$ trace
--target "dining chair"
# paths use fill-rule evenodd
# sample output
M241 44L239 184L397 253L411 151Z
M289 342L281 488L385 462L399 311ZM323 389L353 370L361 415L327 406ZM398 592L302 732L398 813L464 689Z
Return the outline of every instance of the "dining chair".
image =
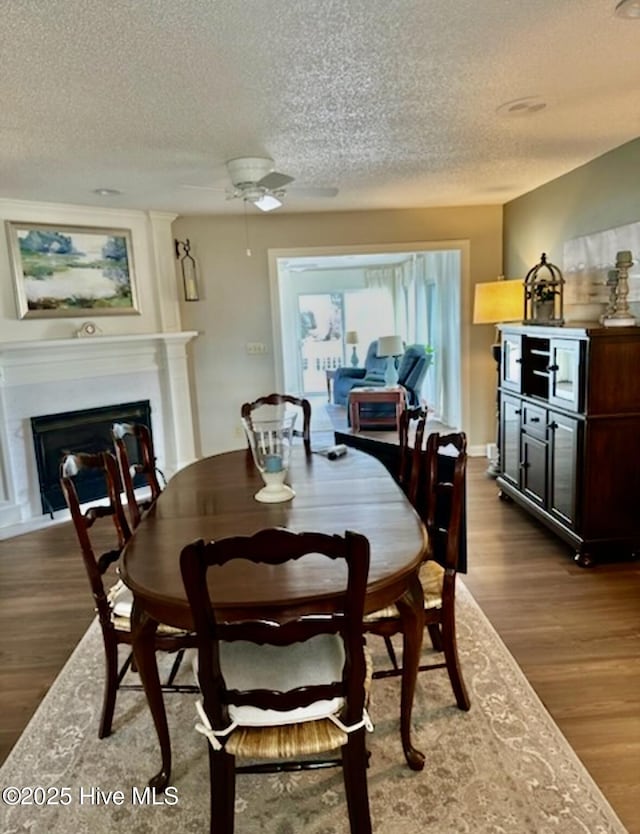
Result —
M467 442L465 433L454 433L443 435L432 433L428 437L422 459L419 494L423 496L416 508L424 521L428 535L429 549L428 556L421 566L419 576L424 596L425 622L435 652L444 652L444 662L425 663L419 666L419 671L446 667L458 707L463 710L470 709L470 701L461 671L457 648L455 617L455 590L461 539L464 528L463 520L466 480ZM400 675L402 671L391 643L391 636L402 633L402 626L397 606L392 605L364 617L365 632L384 637L392 668L374 670L373 677L378 678Z
M347 531L344 536L308 532L296 533L283 529L265 529L249 537L233 537L206 543L200 540L186 546L179 557L182 575L193 618L197 642L196 672L202 695L197 705L199 721L195 728L207 737L210 767L211 833L231 834L234 828L235 772L258 773L342 765L351 834L370 834L371 829L366 772L368 756L365 743L365 729L372 729L365 707L372 668L365 649L362 622L369 563L369 542L363 535ZM321 602L304 614L278 622L273 612L265 611L261 620L244 619L226 623L224 609L211 602L209 588L215 596L215 573L237 559L252 562L252 572L258 574L263 564L269 571L285 569L285 563L310 555L321 555L346 565L346 587L332 613ZM340 752L340 758L318 760L318 755ZM260 761L236 767L236 758Z
M134 529L138 526L143 512L150 508L160 494L162 489L158 476L167 484L163 474L157 467L150 430L146 425L138 423L113 423L111 433L121 478L127 500L127 505L131 524ZM136 499L134 483L135 476L143 474L150 490L150 498L142 501ZM135 451L135 455L139 462L131 464L130 450Z
M311 455L311 437L310 433L311 417L311 405L309 399L298 397L293 395L272 393L261 397L251 402L245 402L241 408L241 417L246 420L250 420L253 411L263 406L280 406L288 404L301 409L303 418L302 429L295 429L293 433L296 436L302 437L307 455Z
M121 684L132 663L131 651L118 668L118 646L132 644L130 621L133 598L131 592L120 579L107 591L102 579L111 564L117 562L124 547L132 535L120 499L118 464L112 453L102 452L97 454L65 454L60 465L60 484L78 537L85 569L87 573L103 638L106 664L105 687L98 736L102 739L110 734L118 689L143 689L139 684ZM194 644L192 638L184 632L166 625L159 625L156 637L156 649L177 654L164 689L172 691L194 691L195 687L189 685L177 686L174 682L185 649ZM76 479L104 477L108 500L106 505L97 504L84 509L79 501ZM94 544L98 537L95 529L90 532L96 522L109 517L115 528L116 546L98 556ZM99 537L102 542L105 536L101 530Z
M399 421L398 431L399 437L399 449L398 456L399 462L397 480L411 503L415 506L418 496L418 490L425 429L428 410L425 405L413 408L407 408L402 411ZM413 433L413 440L410 445L410 437Z

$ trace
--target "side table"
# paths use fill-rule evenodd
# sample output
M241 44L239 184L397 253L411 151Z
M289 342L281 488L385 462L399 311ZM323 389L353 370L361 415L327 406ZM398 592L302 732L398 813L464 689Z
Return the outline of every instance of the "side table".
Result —
M349 395L349 405L351 428L355 433L367 426L391 425L398 429L400 416L406 407L406 390L401 386L380 388L353 388ZM379 404L382 403L392 403L395 407L395 415L371 417L361 413L361 405L366 404Z

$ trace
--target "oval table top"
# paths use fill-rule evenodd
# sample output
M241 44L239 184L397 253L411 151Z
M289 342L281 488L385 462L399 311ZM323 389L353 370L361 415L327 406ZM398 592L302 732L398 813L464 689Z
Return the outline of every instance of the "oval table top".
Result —
M185 545L198 538L208 540L235 535L250 535L266 527L286 527L298 532L307 531L343 534L347 529L362 533L370 542L371 559L365 608L368 613L391 603L405 591L407 581L423 559L427 544L425 527L399 487L378 459L350 448L346 456L331 461L319 454L305 456L303 447L294 447L287 481L297 493L291 501L274 504L256 502L254 495L264 484L248 450L240 450L205 458L186 467L174 476L136 530L121 558L121 575L149 616L159 621L188 629L192 624L179 567L180 552ZM344 589L344 577L324 557L308 556L299 562L287 564L284 575L280 566L276 580L273 568L252 565L249 579L245 566L233 563L208 576L213 600L234 618L255 607L278 614L304 609L305 603L327 600L327 608L331 608L331 598Z

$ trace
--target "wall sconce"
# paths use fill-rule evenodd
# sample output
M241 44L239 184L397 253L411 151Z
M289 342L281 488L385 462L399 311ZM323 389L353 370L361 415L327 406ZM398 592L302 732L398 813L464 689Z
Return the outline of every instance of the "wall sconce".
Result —
M190 242L188 238L183 241L174 240L176 257L179 261L182 275L185 301L199 301L199 294L195 261L190 252ZM182 256L180 250L182 246Z

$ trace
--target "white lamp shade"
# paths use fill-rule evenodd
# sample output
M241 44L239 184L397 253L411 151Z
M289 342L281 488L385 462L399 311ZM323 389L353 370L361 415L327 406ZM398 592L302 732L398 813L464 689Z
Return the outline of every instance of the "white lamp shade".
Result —
M395 335L378 337L377 355L381 357L398 356L404 352L402 337Z
M357 331L352 330L350 331L346 331L345 338L345 343L349 345L355 345L359 344L359 340Z
M475 285L475 295L474 302L473 323L480 324L495 324L502 322L522 320L524 312L524 287L522 282L518 280L501 280L492 282L480 283Z

